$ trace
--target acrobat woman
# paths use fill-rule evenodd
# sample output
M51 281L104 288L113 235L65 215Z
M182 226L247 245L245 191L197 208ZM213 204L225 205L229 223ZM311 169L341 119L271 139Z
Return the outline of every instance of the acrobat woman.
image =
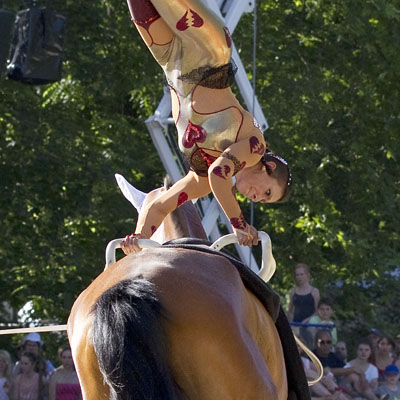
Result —
M126 253L139 251L136 238L150 238L166 216L186 201L205 196L212 192L227 216L240 243L249 246L258 243L257 230L246 222L236 199L236 190L255 202L270 203L287 201L291 191L291 175L286 161L268 150L263 134L253 116L241 106L229 87L235 71L231 61L231 36L222 21L198 0L127 0L132 19L148 48L163 69L171 91L172 113L178 133L179 147L190 163L189 173L141 212L134 234L126 237L122 246ZM233 186L233 175L237 185Z

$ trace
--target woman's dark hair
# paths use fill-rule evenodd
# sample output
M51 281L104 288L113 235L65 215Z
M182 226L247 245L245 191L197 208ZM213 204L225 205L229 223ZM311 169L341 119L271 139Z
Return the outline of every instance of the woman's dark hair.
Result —
M394 340L389 336L384 334L385 335L383 335L378 339L377 344L379 344L382 340L386 339L386 341L392 346L393 352L396 348L396 344Z
M326 298L321 298L319 302L318 303L317 309L318 308L322 305L326 305L332 308L333 310L333 303L330 299Z
M369 346L371 353L368 359L369 362L373 361L373 347L370 340L367 338L363 338L357 342L357 347L356 345L357 352L360 345L365 345Z
M275 203L283 203L288 201L292 193L293 189L293 182L292 175L288 166L288 163L281 157L269 151L267 151L261 160L262 163L266 168L267 173L272 177L278 180L282 184L284 185L284 191L283 196ZM272 161L276 164L276 168L272 169L267 163Z
M34 354L30 352L23 352L21 355L22 358L22 356L28 358L34 367L36 367L37 361L38 361L38 357Z
M58 357L61 361L62 355L65 351L70 351L71 353L71 349L69 345L61 345L63 346L59 347L58 352Z

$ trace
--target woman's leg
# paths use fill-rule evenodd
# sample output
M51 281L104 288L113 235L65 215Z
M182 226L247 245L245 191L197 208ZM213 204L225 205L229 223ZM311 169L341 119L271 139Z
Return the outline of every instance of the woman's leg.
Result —
M145 206L140 212L134 235L127 235L121 245L121 247L125 254L131 253L135 253L141 250L137 243L137 239L144 238L150 238L163 221L166 216L185 202L197 198L203 197L210 193L210 188L207 177L201 177L190 170L188 174L177 182L169 189Z
M185 74L203 66L210 66L215 67L227 64L230 60L231 54L231 40L222 20L204 6L202 2L198 0L144 0L127 0L131 15L134 22L147 45L159 63L166 68L166 74L170 69L167 64L172 62L171 69L178 69L181 74Z
M167 59L165 55L169 53L169 49L174 38L174 34L166 22L160 15L153 5L150 0L127 0L132 22L134 23L145 43L154 57L161 66L165 65Z
M311 387L311 392L317 397L331 396L331 392L321 383L319 382L317 383Z

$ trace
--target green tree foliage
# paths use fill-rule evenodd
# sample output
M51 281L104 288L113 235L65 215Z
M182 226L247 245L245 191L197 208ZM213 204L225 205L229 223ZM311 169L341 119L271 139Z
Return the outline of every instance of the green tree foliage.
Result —
M271 127L266 133L272 148L284 156L292 163L295 182L295 193L290 204L274 208L266 207L257 215L264 221L266 230L272 230L275 253L284 271L274 279L275 286L284 293L294 282L287 272L300 260L311 265L315 284L320 287L325 295L331 295L335 300L339 317L345 326L350 326L349 322L356 321L360 331L373 323L393 333L398 331L400 323L395 309L390 306L399 290L399 281L388 278L387 273L400 266L399 231L398 227L400 186L398 157L400 153L399 72L398 68L400 31L398 22L400 15L395 1L264 1L259 4L257 62L257 83L258 93ZM249 22L244 22L238 35L244 43L250 40ZM250 46L243 46L245 60L251 60Z
M33 87L6 79L2 80L0 90L0 152L1 184L0 210L2 223L0 252L2 263L0 277L3 289L0 293L0 300L11 300L13 306L19 308L29 299L33 300L37 317L49 319L58 318L65 323L70 308L76 296L101 270L104 263L104 248L108 241L131 232L134 228L136 215L117 189L113 176L117 171L133 179L141 189L148 191L162 181L163 171L144 124L145 119L150 116L162 91L162 80L160 72L138 36L124 4L92 3L83 5L71 1L66 4L59 2L58 9L67 13L68 21L63 81L40 87Z
M400 283L388 273L400 267L399 222L400 89L400 9L394 0L279 0L259 0L258 5L257 58L257 94L271 127L266 134L271 149L283 155L292 164L295 186L294 198L285 205L256 206L256 226L271 233L278 270L272 284L283 296L293 284L292 271L296 261L311 265L314 282L324 294L334 297L343 332L358 330L360 334L373 324L394 333L400 325L395 299ZM163 170L143 122L152 114L162 93L162 74L131 24L125 2L110 0L83 3L70 0L56 0L51 4L68 16L63 81L35 88L3 78L0 83L0 194L1 240L0 301L9 300L16 309L33 299L36 317L64 322L74 298L102 270L104 247L109 240L125 235L133 229L136 217L131 207L122 197L113 180L113 172L121 172L146 191L161 183ZM248 71L252 71L252 15L247 15L241 21L233 37ZM7 0L3 7L16 10L14 1Z

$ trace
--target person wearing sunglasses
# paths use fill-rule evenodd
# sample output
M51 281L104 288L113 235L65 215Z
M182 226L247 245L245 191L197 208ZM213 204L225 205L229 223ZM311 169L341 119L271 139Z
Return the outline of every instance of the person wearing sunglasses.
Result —
M325 329L321 329L316 332L315 341L316 346L314 352L316 354L324 368L325 373L329 373L333 374L336 379L339 386L345 388L346 384L343 378L351 374L363 375L365 373L357 368L351 367L345 368L345 364L342 360L338 358L332 350L332 336L329 330Z

